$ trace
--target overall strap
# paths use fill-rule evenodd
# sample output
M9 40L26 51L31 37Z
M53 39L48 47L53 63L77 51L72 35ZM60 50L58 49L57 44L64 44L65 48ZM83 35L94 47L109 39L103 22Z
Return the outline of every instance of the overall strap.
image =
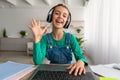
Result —
M47 41L49 45L52 45L52 41L50 33L47 33L46 36Z
M70 38L71 34L70 33L66 33L66 44L67 46L70 45Z

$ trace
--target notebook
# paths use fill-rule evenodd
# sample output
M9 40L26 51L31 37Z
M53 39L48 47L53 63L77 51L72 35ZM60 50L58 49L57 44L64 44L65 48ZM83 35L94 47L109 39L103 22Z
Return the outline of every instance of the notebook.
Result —
M71 75L69 74L67 69L65 68L69 66L67 65L61 65L57 64L59 65L53 64L41 64L36 70L33 74L29 79L30 80L99 80L94 74L89 67L90 66L85 66L86 70L86 74L85 75L83 74L78 76L74 76L72 73Z

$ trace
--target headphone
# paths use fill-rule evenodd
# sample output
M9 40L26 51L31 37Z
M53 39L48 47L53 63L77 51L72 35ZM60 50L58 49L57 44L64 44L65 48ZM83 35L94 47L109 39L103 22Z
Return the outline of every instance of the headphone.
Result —
M53 22L52 21L52 19L53 13L56 7L60 6L60 4L50 9L50 11L48 13L46 21L49 23ZM63 28L66 28L66 30L69 26L71 22L71 13L69 11L69 15L67 20ZM61 4L61 6L62 6L62 5Z

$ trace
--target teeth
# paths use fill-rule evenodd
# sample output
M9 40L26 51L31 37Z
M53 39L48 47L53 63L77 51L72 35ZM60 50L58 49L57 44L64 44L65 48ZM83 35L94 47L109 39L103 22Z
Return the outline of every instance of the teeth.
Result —
M62 21L60 20L58 20L55 22L62 23Z
M60 23L60 21L56 21L59 23Z
M58 23L62 23L63 22L55 21Z

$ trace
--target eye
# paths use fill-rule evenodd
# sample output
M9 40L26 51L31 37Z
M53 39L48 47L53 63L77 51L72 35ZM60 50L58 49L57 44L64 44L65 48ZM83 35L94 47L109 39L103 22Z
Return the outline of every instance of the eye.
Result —
M66 18L69 16L65 14L64 15L63 13L63 17Z
M59 12L55 12L55 15L59 15Z
M67 18L67 15L63 15L64 18Z

